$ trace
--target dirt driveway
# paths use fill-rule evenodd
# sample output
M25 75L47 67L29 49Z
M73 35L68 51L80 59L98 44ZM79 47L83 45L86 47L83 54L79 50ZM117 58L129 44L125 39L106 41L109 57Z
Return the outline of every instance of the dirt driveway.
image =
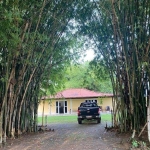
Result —
M94 122L87 122L79 126L77 123L53 124L51 124L47 127L55 130L54 131L49 131L33 134L29 134L22 136L18 139L12 140L8 140L7 145L1 149L12 150L129 150L129 145L127 141L129 136L125 135L120 135L113 132L108 132L104 131L105 123L97 124Z

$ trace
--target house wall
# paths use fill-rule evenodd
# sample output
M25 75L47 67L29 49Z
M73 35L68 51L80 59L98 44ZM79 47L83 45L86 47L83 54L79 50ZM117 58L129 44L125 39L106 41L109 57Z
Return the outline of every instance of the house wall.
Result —
M109 106L111 111L112 107L112 97L107 97L105 98L98 98L98 105L102 107L102 111L106 111L106 107Z
M72 112L77 112L78 108L81 103L85 101L85 99L72 99Z
M50 114L56 113L56 101L55 100L51 100L50 110Z
M86 100L95 100L96 99L98 104L98 105L102 107L102 111L106 111L106 107L109 106L111 111L112 107L112 97L108 97L104 98L105 97L101 98L97 98L97 99L95 98L91 99L93 98L79 99L72 99L72 112L77 112L77 110L81 102L84 102Z
M76 99L68 99L64 100L66 99L52 100L43 100L45 101L44 104L42 99L41 101L38 108L38 115L42 115L43 109L43 103L44 105L44 115L51 115L56 114L56 101L67 101L67 114L74 113L76 113L79 106L81 102L84 102L86 100L97 100L98 105L101 106L102 106L102 111L105 111L107 106L111 107L109 108L112 109L112 97L106 98L102 97L104 98L92 98Z
M38 115L42 115L43 111L43 105L44 107L44 115L49 115L50 114L49 111L49 100L41 100L38 107Z

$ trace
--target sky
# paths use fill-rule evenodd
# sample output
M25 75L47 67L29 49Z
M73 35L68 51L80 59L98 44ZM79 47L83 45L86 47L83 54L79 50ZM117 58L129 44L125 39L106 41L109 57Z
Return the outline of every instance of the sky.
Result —
M95 55L94 56L94 52L93 49L90 49L86 51L86 55L84 59L84 61L89 61L93 60Z

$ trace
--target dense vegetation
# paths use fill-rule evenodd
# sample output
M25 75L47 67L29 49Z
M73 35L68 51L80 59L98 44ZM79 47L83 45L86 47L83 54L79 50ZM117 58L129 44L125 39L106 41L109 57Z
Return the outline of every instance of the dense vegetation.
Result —
M66 73L65 71L65 76L64 76L66 80L65 81L65 88L84 88L95 91L103 92L108 93L112 93L112 86L108 71L102 66L100 67L100 71L97 72L97 67L93 66L91 62L89 65L89 62L87 62L77 65L70 65L72 66L68 67Z
M133 131L133 136L141 131L141 126L142 126L148 123L148 128L150 128L149 118L150 119L149 113L150 105L149 95L150 91L149 85L150 67L150 5L150 0L109 0L102 0L100 1L94 0L86 3L86 7L84 4L80 5L82 9L82 15L79 9L77 18L80 25L79 30L81 34L86 35L91 39L97 48L95 50L96 56L95 61L95 65L98 66L99 62L103 60L103 64L106 66L109 71L111 79L113 86L113 92L115 97L114 106L114 126L119 126L121 132L128 131ZM149 138L150 141L150 135Z
M58 1L36 0L27 0L23 2L18 0L4 0L0 2L1 17L0 30L0 107L0 144L4 140L5 143L7 137L18 135L24 132L37 131L37 109L41 92L44 92L48 85L52 94L55 90L55 86L60 87L62 82L61 77L66 66L69 65L72 60L76 60L79 54L78 50L73 47L74 43L77 43L77 38L65 31L69 30L70 27L66 28L72 18L74 13L74 9L78 2L73 0L66 1L62 0Z
M139 133L142 126L149 121L149 96L150 58L150 0L60 0L28 0L24 1L16 0L1 0L0 5L1 16L0 23L0 110L0 143L6 140L6 136L13 137L16 132L18 136L21 132L32 131L37 131L37 110L41 92L45 93L45 89L49 88L50 92L53 93L56 87L60 89L63 84L62 75L64 75L64 70L72 61L77 59L80 54L78 47L82 46L81 37L87 37L95 47L95 51L96 57L93 63L95 67L94 74L100 76L101 66L105 66L110 76L113 87L113 92L115 96L114 107L114 126L119 126L121 133L128 130ZM150 127L150 122L147 126Z

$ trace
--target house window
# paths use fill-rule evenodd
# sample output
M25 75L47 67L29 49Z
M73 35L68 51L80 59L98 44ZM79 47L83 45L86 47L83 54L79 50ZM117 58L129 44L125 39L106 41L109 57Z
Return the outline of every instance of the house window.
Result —
M64 112L67 113L67 101L65 101L65 107L64 105L65 109Z
M56 101L56 113L61 114L67 113L67 101Z
M56 113L59 113L58 108L59 108L58 103L58 101L56 101Z

